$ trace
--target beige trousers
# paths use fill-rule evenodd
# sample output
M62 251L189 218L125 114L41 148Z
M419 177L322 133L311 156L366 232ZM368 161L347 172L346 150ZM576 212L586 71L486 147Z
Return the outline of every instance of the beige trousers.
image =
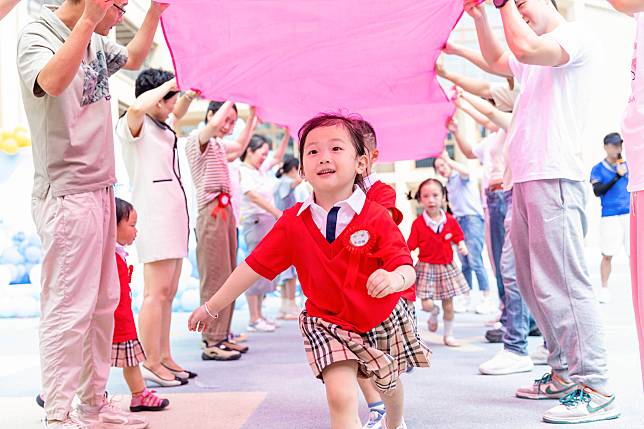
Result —
M237 245L237 235L233 213L231 205L227 206L214 219L211 214L218 200L214 200L206 206L199 210L196 227L197 247L197 262L200 279L200 299L202 304L218 291L236 267ZM213 345L228 338L234 309L234 302L219 312L219 316L201 336L209 345Z
M116 231L115 206L112 187L97 191L56 197L49 192L44 199L32 198L32 213L43 247L44 254L41 279L41 316L39 333L42 382L47 418L51 420L63 420L70 411L73 398L76 392L83 404L94 405L102 402L110 367L110 358L113 330L114 311L119 301L119 287L116 273L115 250Z

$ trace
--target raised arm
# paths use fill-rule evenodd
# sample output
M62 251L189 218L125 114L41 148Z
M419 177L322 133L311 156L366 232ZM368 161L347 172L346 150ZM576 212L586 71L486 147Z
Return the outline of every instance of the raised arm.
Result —
M218 134L219 130L233 105L233 101L227 100L212 116L206 125L199 131L198 138L201 151L203 152L211 138Z
M275 152L273 158L266 169L269 170L276 165L281 163L284 157L288 144L290 140L290 135L289 128L285 126L284 131L284 135Z
M635 13L644 12L644 0L608 0L611 5L617 10L627 14L631 15Z
M78 72L81 62L85 56L87 48L96 27L105 16L109 8L113 7L113 0L86 0L83 13L72 30L70 35L62 46L40 71L36 80L37 85L46 93L51 96L59 96L70 84Z
M465 178L469 178L470 174L469 171L466 166L455 161L450 158L446 151L444 151L442 155L441 155L446 162L450 165L452 169L458 173L461 177Z
M21 0L0 0L0 20L6 16L19 2Z
M169 92L178 90L175 79L174 78L155 88L145 92L138 97L132 105L128 108L127 117L128 126L133 137L137 137L139 134L143 125L146 112L162 99Z
M235 141L226 141L225 144L228 161L233 161L245 150L251 140L252 134L258 122L258 118L256 114L256 110L255 106L250 106L250 113L243 131L242 132Z
M451 119L448 123L447 127L449 131L453 134L457 145L463 154L469 159L477 159L476 155L474 154L473 149L471 144L462 134L455 119Z
M462 57L487 73L494 74L505 77L511 77L504 74L497 74L488 63L480 52L455 43L450 42L448 41L443 51L446 55L454 55Z
M501 9L501 14L506 38L509 47L519 62L525 64L547 66L559 66L567 63L570 59L569 55L558 42L550 38L537 35L523 19L514 1L508 1Z
M512 77L513 75L508 62L509 54L500 42L496 38L489 23L483 4L479 4L479 0L464 0L464 9L474 20L481 52L483 57L488 65L491 72L503 76Z
M456 102L457 107L474 119L477 123L493 131L498 131L498 126L492 122L489 118L474 108L472 105L465 101L462 96L457 98L455 104Z
M512 119L512 113L504 112L497 108L486 100L467 93L463 93L463 99L470 104L479 112L487 118L497 127L505 130L509 129Z
M130 70L138 70L143 64L148 55L153 42L154 36L159 23L159 19L163 12L170 5L152 1L141 26L134 37L127 46L128 55L128 59L123 68Z
M198 97L198 93L192 90L188 90L178 99L176 103L172 113L177 121L181 120L187 112L192 102Z
M491 98L491 84L486 80L474 78L454 72L451 72L444 68L442 62L437 62L436 67L437 75L449 80L457 86L463 88L465 91L473 93L482 97Z
M212 323L218 312L230 304L255 282L261 278L245 261L235 269L222 286L205 304L193 311L188 321L188 329L191 331L197 331L201 332L206 329L209 324Z

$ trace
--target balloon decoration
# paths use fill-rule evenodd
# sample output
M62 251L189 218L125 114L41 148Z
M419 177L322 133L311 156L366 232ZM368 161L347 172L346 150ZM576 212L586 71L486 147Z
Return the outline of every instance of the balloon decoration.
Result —
M27 131L24 127L16 127L11 131L0 129L0 183L4 182L13 172L17 164L17 156L20 149L31 146L31 140Z

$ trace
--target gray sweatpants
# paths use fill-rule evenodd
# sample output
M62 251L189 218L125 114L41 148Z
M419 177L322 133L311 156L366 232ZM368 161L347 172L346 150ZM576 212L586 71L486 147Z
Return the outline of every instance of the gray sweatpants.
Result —
M604 393L609 393L606 350L604 344L603 324L600 318L598 305L589 277L584 254L583 241L586 230L586 193L582 182L554 179L550 180L538 180L515 184L513 191L512 233L511 238L516 260L516 276L522 294L546 341L549 352L548 362L555 372L563 378L585 385Z

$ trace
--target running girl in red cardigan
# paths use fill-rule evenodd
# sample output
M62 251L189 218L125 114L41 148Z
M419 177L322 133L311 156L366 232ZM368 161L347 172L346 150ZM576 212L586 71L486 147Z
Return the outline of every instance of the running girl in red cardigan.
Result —
M300 317L300 326L309 362L314 374L325 383L332 429L361 429L358 413L357 377L372 377L383 395L387 409L386 423L389 429L406 428L403 419L403 392L399 377L409 366L428 367L431 353L418 337L413 314L401 294L415 282L413 263L404 239L385 208L368 200L359 185L367 163L363 136L354 119L338 115L322 115L309 120L299 131L299 150L303 174L315 191L311 199L286 211L273 228L246 260L232 274L220 290L202 306L195 310L188 321L189 329L201 331L217 316L217 311L230 303L261 276L271 279L291 265L295 265L307 300Z
M169 406L169 400L157 396L154 391L146 388L139 364L145 360L145 354L139 341L133 317L130 284L133 266L127 264L125 246L132 244L136 236L137 212L129 202L116 198L117 235L116 258L120 288L120 300L114 314L114 329L111 359L112 367L123 368L123 376L132 394L130 411L159 411ZM176 379L177 386L183 383Z
M456 244L460 253L464 255L468 253L464 240L463 232L453 216L442 209L445 202L446 192L445 188L439 180L431 178L422 182L414 197L424 209L422 214L413 222L409 238L407 243L410 250L419 249L419 258L416 267L416 282L417 294L421 301L423 310L429 312L428 328L432 332L437 331L439 308L434 305L434 300L441 300L443 309L444 333L443 341L446 346L457 347L461 345L454 339L452 333L454 314L452 298L469 291L466 281L460 270L454 262L452 245Z

